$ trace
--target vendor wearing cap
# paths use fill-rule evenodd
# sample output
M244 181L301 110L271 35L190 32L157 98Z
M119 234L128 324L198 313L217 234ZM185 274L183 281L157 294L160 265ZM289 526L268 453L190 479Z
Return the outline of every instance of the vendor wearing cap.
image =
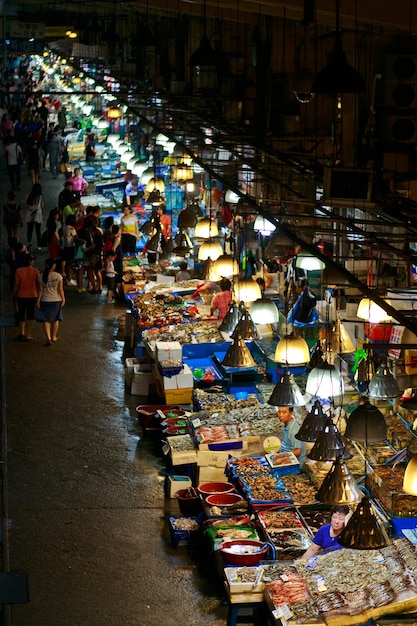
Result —
M295 436L300 429L299 424L293 419L293 407L281 406L278 409L277 415L280 422L284 425L282 441L280 452L292 452L298 459L301 468L303 466L306 454L306 450L305 443L296 439Z

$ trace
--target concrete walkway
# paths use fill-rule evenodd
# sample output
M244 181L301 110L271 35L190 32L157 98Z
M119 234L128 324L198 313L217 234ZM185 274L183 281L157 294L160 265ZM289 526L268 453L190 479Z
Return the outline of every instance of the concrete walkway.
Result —
M23 343L16 340L17 328L9 325L13 314L4 260L5 232L3 228L2 241L1 327L3 448L4 514L6 518L3 535L4 569L28 573L30 603L5 607L4 623L9 626L223 626L226 622L227 608L220 580L201 550L171 546L167 523L168 514L179 514L176 500L164 499L163 484L165 464L157 438L150 436L143 437L136 420L136 398L125 394L123 360L127 353L123 336L118 329L118 317L124 314L124 305L105 305L105 295L78 294L75 288L66 289L67 303L57 343L45 349L42 327L35 325L33 342ZM64 180L62 174L56 181L45 171L41 178L46 206L44 220L55 205ZM19 197L23 200L31 187L28 175L23 171L22 190ZM2 163L2 204L10 186ZM46 253L38 253L37 266L40 270Z

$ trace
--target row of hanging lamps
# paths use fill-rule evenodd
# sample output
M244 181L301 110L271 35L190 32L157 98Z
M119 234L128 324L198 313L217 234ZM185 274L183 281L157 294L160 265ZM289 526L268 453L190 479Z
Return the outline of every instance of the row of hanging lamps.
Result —
M275 386L271 395L267 403L273 406L305 406L305 400L299 387L295 381L293 376L287 368Z
M305 365L310 359L310 354L308 345L304 338L295 335L292 333L281 338L276 347L275 356L274 358L277 363L289 366Z
M255 323L260 324L276 324L279 320L279 312L277 306L271 299L263 297L254 301L249 310L252 318Z
M364 402L352 411L346 425L345 437L353 441L357 441L363 443L385 441L387 434L387 429L385 420L381 411L375 406L371 404L369 400L365 398Z
M228 349L225 356L221 362L223 366L237 368L237 367L242 368L254 367L256 364L251 353L240 335L237 335L233 340L231 345Z

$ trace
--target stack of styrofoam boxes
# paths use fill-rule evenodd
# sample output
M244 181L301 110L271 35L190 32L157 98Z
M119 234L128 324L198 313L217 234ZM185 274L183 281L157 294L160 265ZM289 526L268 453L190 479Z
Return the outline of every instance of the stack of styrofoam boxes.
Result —
M198 484L212 481L227 482L228 479L225 474L226 463L230 456L237 457L247 452L247 446L246 442L242 442L243 444L241 449L233 449L218 451L213 451L206 449L199 449L197 453L198 479Z
M193 375L191 370L188 365L184 364L182 370L177 374L170 377L162 375L161 380L162 389L165 397L166 404L187 404L191 403L193 386ZM182 362L182 345L178 342L162 342L158 341L155 348L156 352L156 360L160 363L171 360Z
M126 367L125 372L125 379L126 389L133 395L142 396L147 399L149 392L149 388L155 381L150 362L146 359L131 358L127 358L125 362Z

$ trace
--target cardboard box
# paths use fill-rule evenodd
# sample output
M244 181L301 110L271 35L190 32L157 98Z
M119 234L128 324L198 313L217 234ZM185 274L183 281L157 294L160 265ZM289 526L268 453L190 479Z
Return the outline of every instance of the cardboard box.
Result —
M182 347L180 343L176 341L168 342L160 341L156 341L155 348L156 360L160 362L170 360L177 360L182 361Z
M185 476L176 476L168 475L166 483L166 493L168 497L173 498L176 496L177 492L183 489L187 489L192 486L192 482L190 478Z
M198 467L198 483L199 485L203 483L214 481L219 482L228 482L228 478L224 475L224 468L215 467L211 466L204 467Z
M191 388L193 387L193 375L191 370L188 365L184 364L183 370L178 374L171 377L163 376L163 384L164 390L171 390Z
M131 385L131 395L148 396L149 392L149 386L155 382L154 376L148 364L140 364L134 366L134 367Z

